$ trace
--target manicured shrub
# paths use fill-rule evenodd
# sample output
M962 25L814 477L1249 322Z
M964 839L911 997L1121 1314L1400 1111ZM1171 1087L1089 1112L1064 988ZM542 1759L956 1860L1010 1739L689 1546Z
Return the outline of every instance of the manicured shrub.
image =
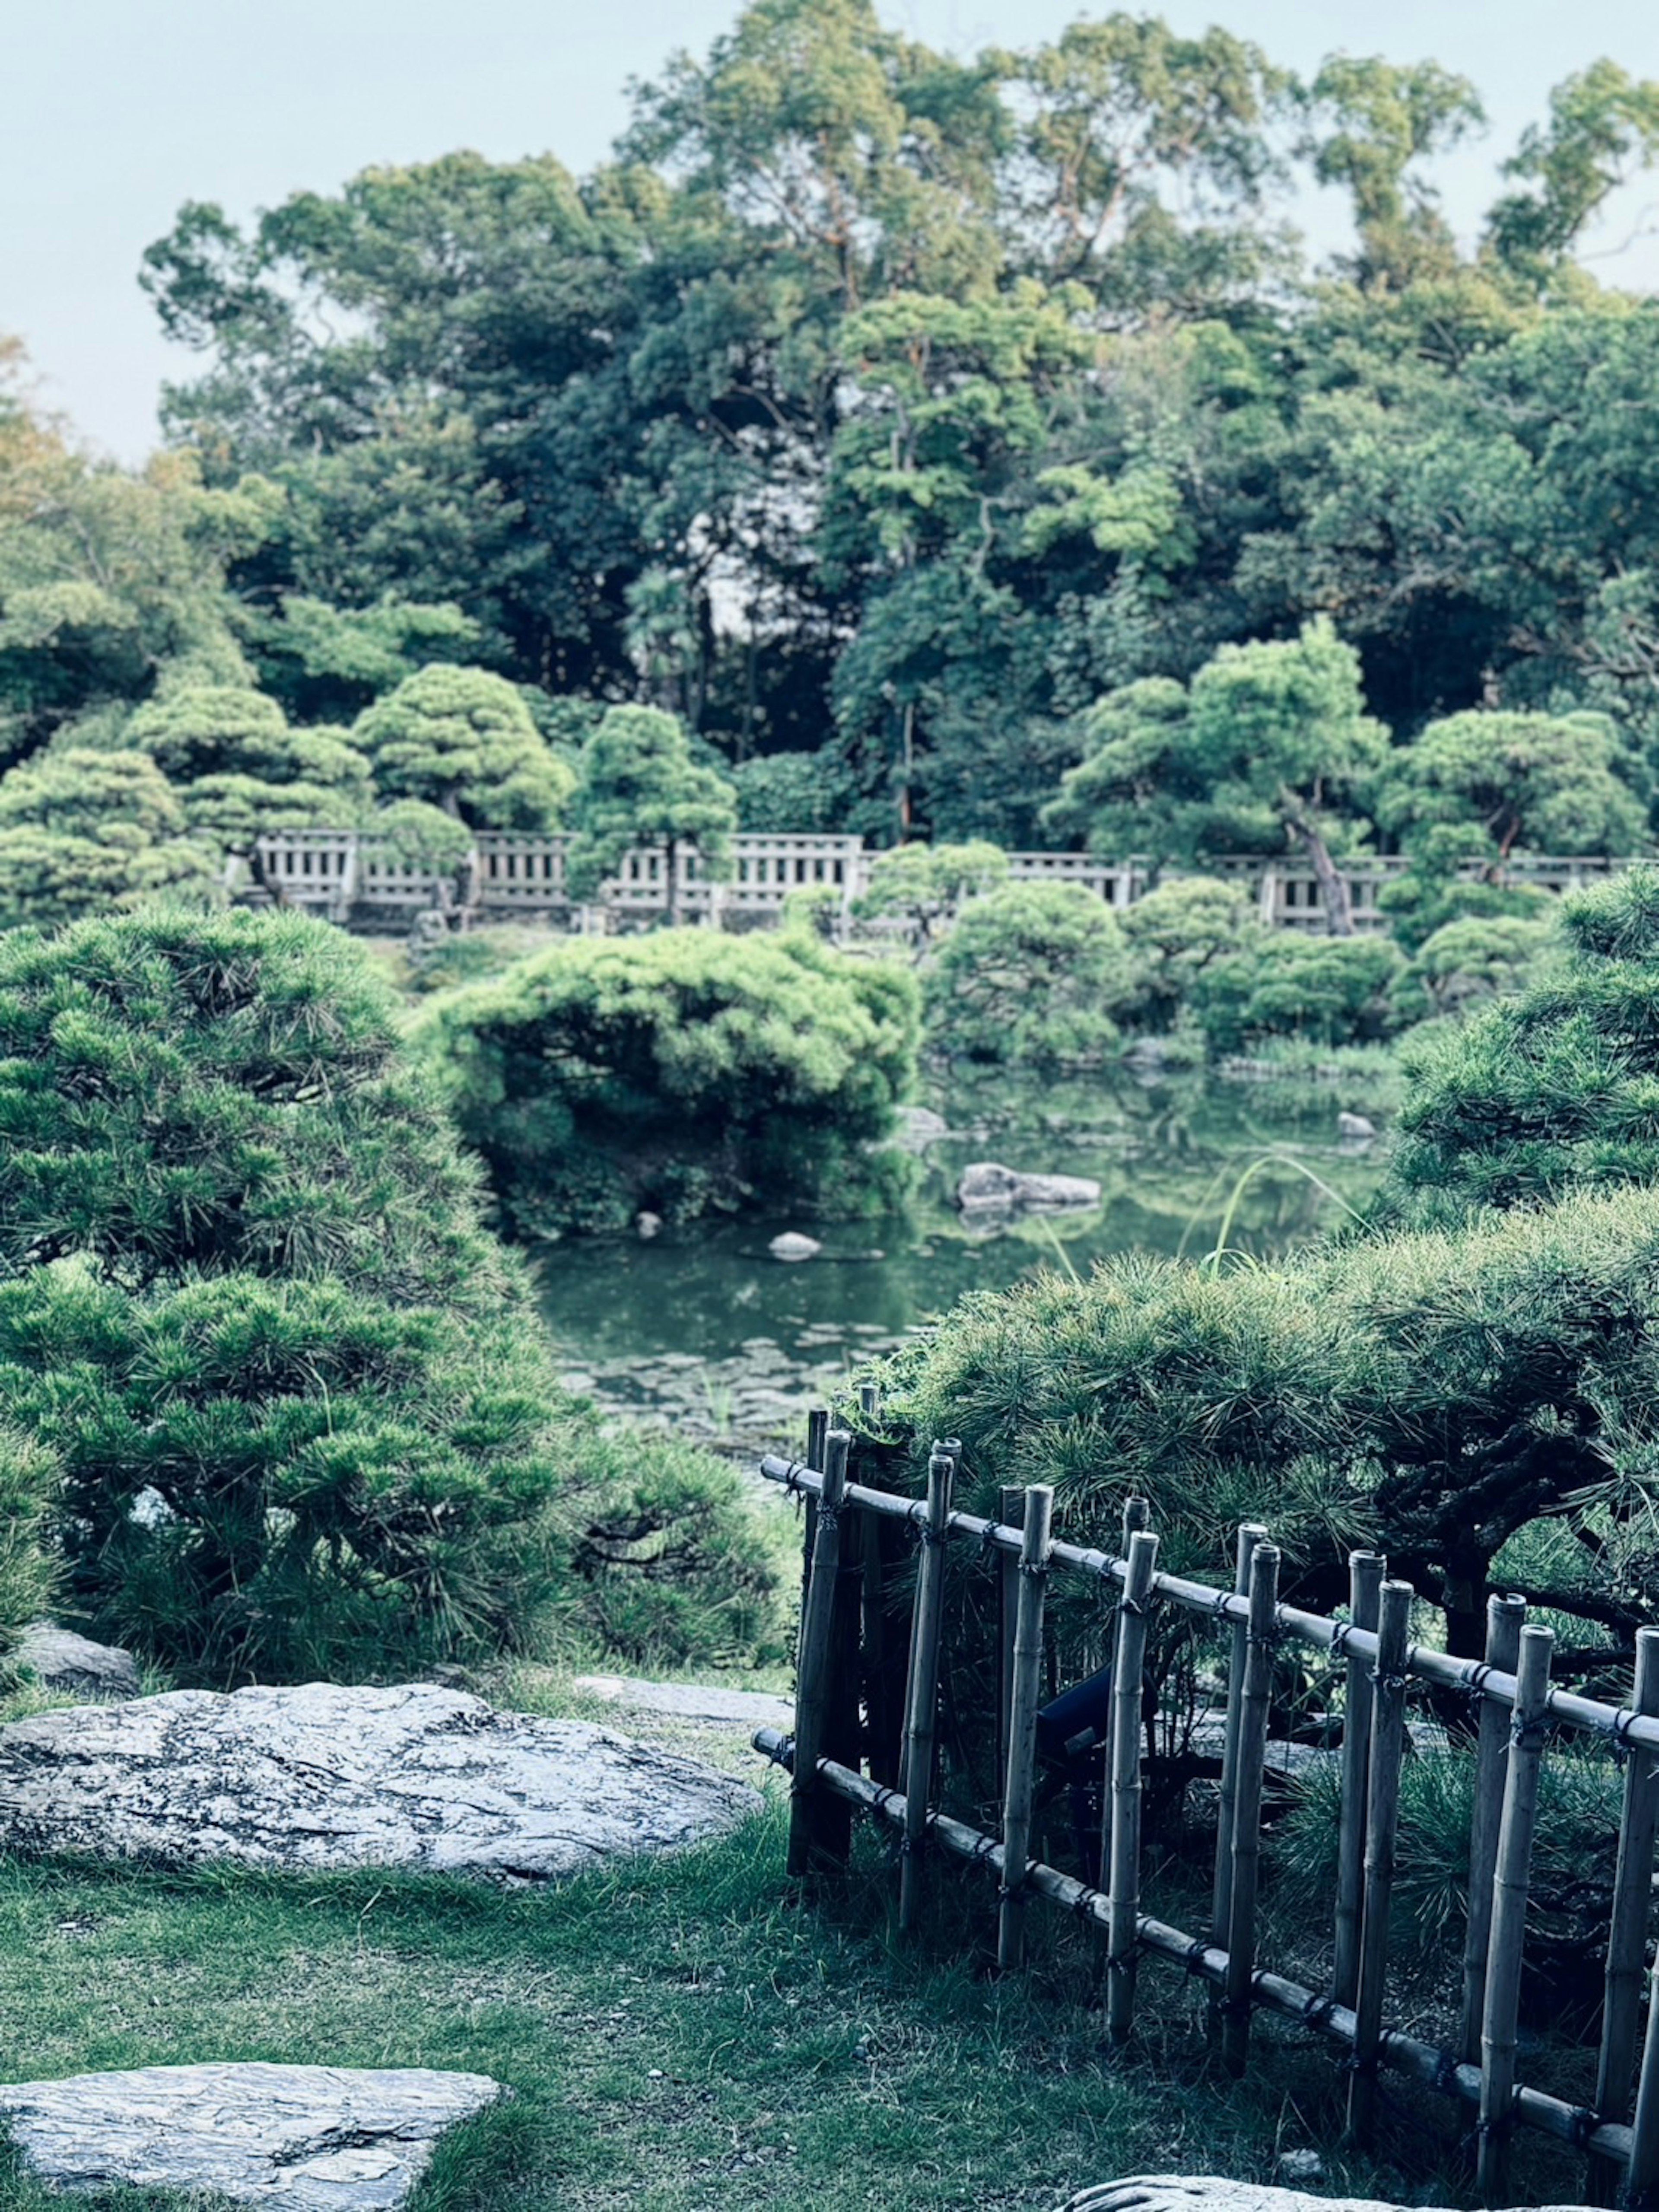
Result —
M676 716L646 706L617 706L608 710L583 747L572 812L574 833L567 852L566 878L575 898L590 900L631 848L659 849L668 887L667 917L672 925L678 918L678 859L683 848L698 853L707 872L717 873L725 864L738 817L734 787L716 770L695 760L685 729Z
M352 741L372 762L376 788L383 797L425 800L477 828L544 833L559 827L573 788L572 773L540 733L519 690L503 678L478 669L435 663L419 671L363 712L352 728Z
M1568 948L1565 965L1449 1030L1412 1041L1405 1048L1413 1089L1402 1112L1390 1181L1378 1201L1385 1218L1415 1223L1455 1222L1481 1206L1538 1206L1576 1189L1659 1181L1659 872L1643 867L1562 902L1559 915Z
M1120 924L1135 961L1134 990L1124 1014L1139 1026L1167 1032L1193 996L1198 979L1218 960L1254 944L1262 933L1250 896L1237 884L1216 878L1194 877L1164 882L1123 912Z
M486 1164L507 1224L523 1237L624 1228L641 1208L681 1222L712 1211L799 1209L823 1215L866 1211L891 1199L901 1175L896 1156L879 1151L913 1077L919 1008L912 980L888 965L842 957L803 933L737 938L689 929L623 940L567 939L487 983L463 989L434 1007L420 1033L427 1055L447 1070L459 1127Z
M1193 976L1190 1001L1213 1052L1237 1053L1265 1038L1293 1037L1329 1045L1366 1042L1385 1036L1397 1024L1389 1003L1389 988L1405 963L1398 948L1384 937L1326 938L1263 931L1231 954L1218 955Z
M184 840L187 818L178 798L153 762L144 756L76 748L41 756L0 777L0 927L27 921L45 925L164 894L205 898L212 890L215 872L210 857Z
M1499 916L1467 916L1443 925L1419 946L1407 968L1395 978L1389 994L1395 1012L1405 1021L1464 1014L1493 998L1513 994L1561 945L1553 917Z
M973 1062L1048 1067L1091 1064L1102 1059L1118 1037L1112 1015L1133 988L1132 961L1123 931L1102 898L1080 885L1018 882L966 904L925 979L928 1042L939 1054Z

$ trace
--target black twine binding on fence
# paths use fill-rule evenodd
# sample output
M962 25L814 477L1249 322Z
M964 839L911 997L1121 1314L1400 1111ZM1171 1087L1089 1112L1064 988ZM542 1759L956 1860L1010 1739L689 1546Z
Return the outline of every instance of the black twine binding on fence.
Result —
M1574 2149L1582 2152L1589 2150L1591 2137L1601 2123L1600 2114L1593 2109L1580 2106L1573 2108L1569 2115L1570 2142Z
M1431 2085L1439 2093L1449 2097L1458 2094L1457 2079L1459 2063L1452 2052L1443 2049L1437 2054Z
M816 1473L807 1463L792 1460L788 1464L783 1478L783 1487L787 1494L811 1496L817 1493L809 1491L802 1478L805 1474Z
M1529 1719L1524 1718L1517 1710L1512 1717L1509 1738L1512 1747L1518 1749L1545 1741L1551 1732L1553 1723L1551 1715L1546 1711Z
M1204 1973L1206 1958L1211 1947L1206 1938L1195 1936L1187 1945L1184 1958L1184 1970L1190 1977Z

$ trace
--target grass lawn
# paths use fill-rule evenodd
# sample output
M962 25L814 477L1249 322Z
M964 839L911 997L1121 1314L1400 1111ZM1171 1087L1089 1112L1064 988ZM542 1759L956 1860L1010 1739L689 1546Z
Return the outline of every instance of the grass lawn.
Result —
M441 2067L486 2072L511 2086L514 2100L450 2137L424 2187L422 2212L570 2212L990 2206L1048 2211L1083 2183L1152 2169L1272 2179L1281 2148L1324 2147L1328 2188L1444 2204L1462 2185L1445 2160L1464 2118L1403 2084L1390 2090L1379 2163L1334 2157L1344 2078L1325 2049L1262 2024L1249 2081L1231 2084L1206 2049L1200 1989L1153 1965L1144 1975L1145 2032L1126 2059L1104 2052L1092 1957L1081 1933L1034 1911L1031 1977L998 1983L987 1970L989 1889L951 1868L941 1875L933 1926L901 1949L890 1918L892 1860L884 1838L861 1831L853 1874L841 1893L809 1907L790 1899L783 1877L783 1810L775 1784L767 1810L721 1844L532 1890L369 1875L307 1879L90 1870L84 1865L0 1861L0 2075L11 2079L207 2058ZM1551 2172L1527 2146L1516 2162L1517 2196L1577 2193L1571 2167ZM26 2212L52 2201L14 2175L0 2185L0 2212ZM759 1768L727 1732L726 1758ZM160 2203L117 2194L82 2204ZM612 1725L653 1731L611 1709Z

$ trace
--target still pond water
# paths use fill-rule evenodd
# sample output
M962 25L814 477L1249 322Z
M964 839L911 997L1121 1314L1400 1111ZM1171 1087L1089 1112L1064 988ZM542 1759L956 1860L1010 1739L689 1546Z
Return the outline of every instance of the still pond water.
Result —
M568 1382L612 1414L666 1427L746 1459L781 1443L798 1449L806 1410L860 1362L927 1326L972 1289L1000 1289L1056 1267L1085 1273L1097 1258L1134 1249L1199 1256L1213 1248L1235 1194L1229 1248L1267 1256L1313 1237L1365 1200L1380 1176L1382 1146L1339 1139L1340 1108L1381 1116L1377 1094L1319 1084L1252 1083L1185 1073L1145 1080L1119 1070L1031 1095L975 1088L933 1097L951 1133L927 1146L917 1196L907 1217L829 1225L787 1218L700 1226L651 1239L567 1243L544 1254L540 1296ZM969 1227L951 1202L963 1166L988 1158L1018 1170L1088 1176L1102 1184L1102 1204L1085 1213L1030 1217ZM769 1255L769 1240L785 1229L807 1230L824 1245L819 1258L789 1265Z

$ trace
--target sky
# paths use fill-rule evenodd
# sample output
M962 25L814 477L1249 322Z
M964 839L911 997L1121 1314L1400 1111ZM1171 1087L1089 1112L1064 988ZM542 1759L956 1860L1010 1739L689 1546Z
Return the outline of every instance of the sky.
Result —
M188 380L195 357L165 343L135 280L142 253L188 198L216 201L240 220L300 189L329 191L366 166L416 162L465 146L497 160L551 150L580 173L601 161L627 116L626 81L650 76L678 46L701 54L734 20L735 0L287 0L280 9L242 0L15 0L5 33L6 125L0 135L0 330L25 340L46 404L67 413L89 442L131 463L155 445L156 401L163 379ZM1438 165L1447 213L1466 237L1498 189L1497 165L1545 110L1549 87L1604 53L1640 76L1659 76L1659 9L1648 0L1169 0L1160 11L1182 33L1217 21L1304 74L1330 51L1438 61L1474 80L1492 121L1487 135ZM959 53L1050 38L1082 11L1075 0L877 0L884 20L914 37ZM1627 185L1587 246L1602 280L1659 290L1659 171ZM1314 194L1293 216L1322 251L1345 242L1341 205L1334 195Z

